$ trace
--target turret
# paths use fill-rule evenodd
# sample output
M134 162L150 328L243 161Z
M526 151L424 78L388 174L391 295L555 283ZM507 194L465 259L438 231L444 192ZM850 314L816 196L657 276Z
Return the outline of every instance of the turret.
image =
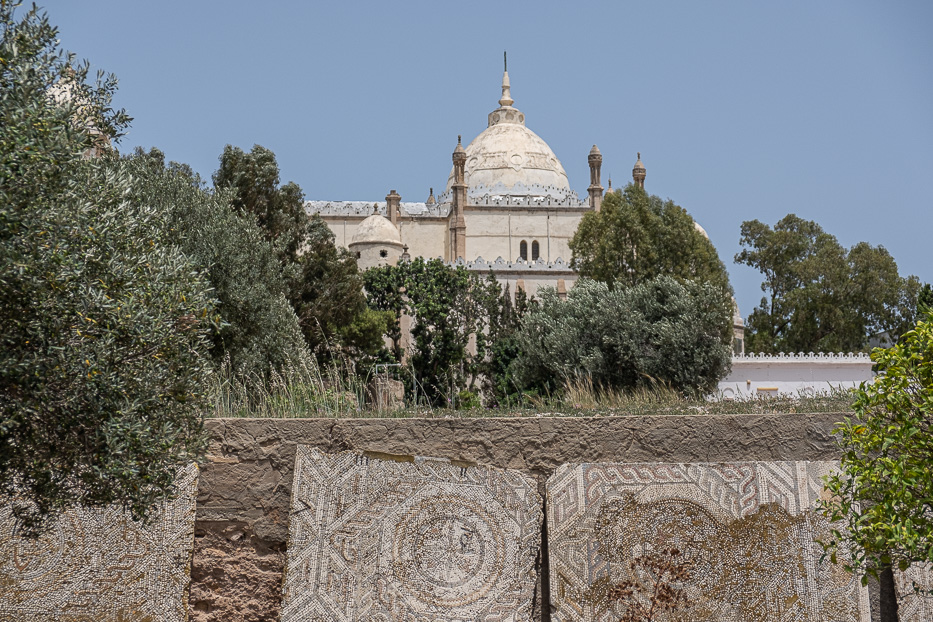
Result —
M600 208L603 195L603 188L600 183L602 157L598 147L594 144L588 156L588 161L590 172L590 184L588 188L589 202L590 208L598 212Z
M633 169L633 180L636 185L644 190L644 183L646 176L646 170L640 158L640 151L637 154L637 161Z
M465 165L467 156L462 144L461 136L458 135L458 143L452 155L452 159L454 167L454 177L452 187L452 210L450 224L451 261L460 258L465 258L466 254L465 241L466 243L465 221L463 213L466 205L467 187L465 177Z

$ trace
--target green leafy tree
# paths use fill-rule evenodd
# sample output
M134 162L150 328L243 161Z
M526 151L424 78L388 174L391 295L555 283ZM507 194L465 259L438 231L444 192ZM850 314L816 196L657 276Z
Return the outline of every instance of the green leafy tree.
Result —
M277 253L285 260L294 261L299 254L307 229L308 217L304 209L304 196L300 187L293 182L280 186L279 168L273 152L256 144L248 154L238 147L227 145L220 157L220 166L213 176L215 189L228 189L232 191L231 205L238 213L251 215L273 245Z
M681 207L669 200L665 201L630 183L622 191L608 193L603 200L600 211L587 213L583 218L570 244L573 255L572 264L581 276L607 283L611 289L616 286L630 287L662 275L670 276L681 282L692 280L711 284L730 297L732 292L726 270L711 242L697 229L691 216Z
M87 83L87 66L77 64L57 46L57 31L35 7L18 18L9 2L0 3L0 494L17 496L14 511L28 527L37 527L44 518L76 503L88 505L120 504L142 517L156 500L169 493L177 468L193 460L203 446L200 413L205 399L201 393L209 368L207 335L216 318L208 283L167 238L159 212L132 199L132 179L103 158L87 157L102 147L102 132L115 139L130 120L123 112L109 108L117 80L100 74L96 83Z
M933 562L933 404L933 315L927 315L892 348L874 350L871 356L880 374L871 382L862 384L856 394L853 415L845 418L836 430L843 450L840 474L828 478L827 487L833 496L823 506L830 521L841 521L843 528L831 530L832 539L824 544L835 563L839 550L850 552L851 560L845 568L863 575L863 583L890 566L904 571L913 562Z
M307 341L314 351L320 354L339 351L365 363L383 348L382 335L386 329L388 318L385 314L377 313L367 307L362 278L355 258L348 250L336 247L333 233L318 214L309 219L303 243L303 252L295 259L299 274L294 283L290 298L297 314Z
M508 285L502 288L492 274L488 276L486 289L481 289L480 303L486 328L477 337L477 346L478 354L483 353L478 362L478 372L483 381L482 388L486 403L491 407L520 403L523 398L523 392L516 378L513 363L520 353L517 335L522 319L529 310L536 307L537 299L529 298L521 288L517 290L513 299Z
M456 396L463 390L472 389L476 380L478 362L485 358L485 349L476 336L483 332L488 318L483 312L481 299L489 294L489 282L461 267L451 268L438 259L428 260L416 258L409 262L367 270L364 274L365 284L371 307L377 310L391 312L394 318L387 335L393 340L395 360L402 360L400 320L404 314L411 317L411 342L407 355L407 363L426 399L434 406L455 405ZM468 347L471 336L480 344L476 355L471 354Z
M539 291L540 307L529 312L524 318L517 336L519 354L514 363L516 376L523 386L553 392L567 383L585 378L604 388L628 389L660 383L686 393L706 393L714 389L719 379L727 373L731 362L729 301L724 300L720 289L708 283L678 282L670 277L659 277L625 289L610 289L606 283L582 279L569 292L566 301L560 300L553 288Z
M362 357L375 354L382 346L381 340L385 319L382 315L373 313L368 309L355 257L345 249L336 247L333 234L319 216L309 217L304 208L304 193L293 181L280 186L279 170L274 153L256 144L249 153L228 144L220 158L220 166L212 178L217 191L230 191L232 208L244 218L254 220L271 244L280 261L288 299L298 317L302 332L312 351L321 359L340 354Z
M919 283L916 277L900 278L895 261L884 248L861 242L847 250L817 224L790 214L779 221L773 228L756 220L744 222L741 227L741 243L744 249L735 256L735 261L757 268L765 277L762 288L767 294L750 315L746 329L746 350L760 352L799 352L858 351L866 349L870 336L885 332L894 339L913 325Z
M214 193L204 189L201 180L187 166L171 163L166 167L163 154L154 149L147 153L140 151L118 163L135 179L133 191L137 201L150 207L162 215L167 234L192 262L201 267L212 288L222 322L211 332L212 355L217 365L229 358L232 371L238 376L267 377L272 370L280 370L291 363L310 360L310 354L294 311L286 295L287 289L280 262L264 232L254 223L239 217L231 206L229 192Z
M933 311L933 287L930 283L925 283L918 292L917 307L918 315Z

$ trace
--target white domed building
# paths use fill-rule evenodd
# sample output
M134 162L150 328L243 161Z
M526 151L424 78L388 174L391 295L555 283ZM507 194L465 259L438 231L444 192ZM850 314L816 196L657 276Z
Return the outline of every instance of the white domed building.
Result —
M561 162L547 143L526 125L526 119L511 97L509 74L504 71L498 107L487 115L487 128L464 147L459 138L452 155L453 164L444 192L435 198L433 188L424 202L404 202L394 189L381 201L307 201L307 212L320 215L333 231L336 243L356 254L361 270L395 263L406 257L440 258L449 263L482 273L494 272L500 283L508 285L513 293L521 289L532 295L541 287L554 287L563 298L578 277L570 267L571 252L568 245L585 213L600 209L604 190L600 183L602 156L595 144L587 155L590 177L585 200L573 191ZM634 183L644 188L646 170L639 154L632 171ZM744 331L739 316L736 322L736 347L741 351ZM697 230L706 235L698 223Z
M403 202L394 190L381 201L307 201L308 212L320 215L335 233L336 243L358 254L361 269L396 261L406 249L410 256L437 257L482 272L494 271L499 281L510 285L511 290L522 289L532 294L540 287L553 286L565 294L577 277L569 265L571 253L568 245L584 213L600 207L603 191L600 181L601 155L594 145L588 156L591 176L587 199L583 200L571 189L569 179L559 159L544 140L526 126L525 115L512 104L508 71L503 74L502 92L498 107L488 114L488 127L464 147L459 140L452 156L453 164L444 192L435 198L432 188L425 202Z

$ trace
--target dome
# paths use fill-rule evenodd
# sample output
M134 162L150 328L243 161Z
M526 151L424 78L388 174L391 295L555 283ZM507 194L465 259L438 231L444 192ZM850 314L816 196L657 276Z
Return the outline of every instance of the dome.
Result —
M504 193L527 195L545 195L564 196L571 192L567 175L560 162L545 141L525 126L524 114L512 106L508 74L504 73L500 107L488 115L488 127L466 147L465 179L468 186L468 193L479 187ZM451 190L455 174L452 169L447 184L447 191Z
M362 243L374 243L396 245L401 246L401 237L398 228L387 219L379 214L372 214L361 222L351 239L350 245Z

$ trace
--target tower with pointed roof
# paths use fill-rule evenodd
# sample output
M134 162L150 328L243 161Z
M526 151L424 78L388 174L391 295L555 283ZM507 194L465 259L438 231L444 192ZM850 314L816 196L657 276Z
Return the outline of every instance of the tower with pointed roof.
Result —
M643 189L646 176L646 170L640 156L640 151L637 154L637 160L633 168L632 175L633 173L633 182L639 187Z

